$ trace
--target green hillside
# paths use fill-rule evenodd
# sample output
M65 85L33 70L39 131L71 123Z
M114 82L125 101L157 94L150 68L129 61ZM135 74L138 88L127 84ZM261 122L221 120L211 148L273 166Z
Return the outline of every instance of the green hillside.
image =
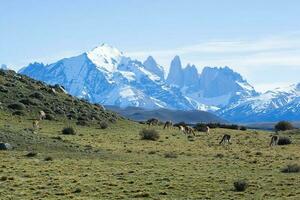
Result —
M269 147L271 132L250 130L242 131L223 129L212 129L210 134L197 132L195 137L187 136L177 129L164 130L162 126L151 127L160 133L157 141L141 140L140 131L149 127L122 118L112 112L106 111L99 105L93 105L65 94L58 86L51 87L10 71L0 71L0 142L9 143L14 149L0 151L0 199L125 199L299 199L300 193L300 173L282 173L282 169L288 165L300 164L300 135L297 131L280 133L280 135L290 137L292 145ZM244 192L235 191L233 183L239 180L245 180L249 186ZM37 119L42 109L47 115L47 119L40 121L38 130L33 127L32 122ZM220 140L224 134L230 134L232 138L232 145L219 145ZM73 127L76 133L72 135L63 135L62 130L67 127Z

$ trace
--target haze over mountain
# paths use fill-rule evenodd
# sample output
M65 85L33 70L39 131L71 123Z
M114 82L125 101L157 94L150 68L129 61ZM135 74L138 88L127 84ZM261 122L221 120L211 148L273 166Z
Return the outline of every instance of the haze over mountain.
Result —
M183 67L179 56L175 56L170 65L169 75L165 76L164 68L158 64L151 55L143 62L132 59L126 56L119 50L106 44L103 44L91 50L77 56L60 60L52 64L46 65L42 63L31 63L19 72L50 84L59 84L64 86L69 93L78 97L106 105L117 106L122 108L131 107L138 107L147 109L198 110L215 112L220 116L228 120L240 122L249 122L265 120L271 121L281 119L300 119L297 110L299 103L299 86L293 86L287 89L280 89L260 94L239 74L228 67L205 67L200 74L196 66L192 64Z

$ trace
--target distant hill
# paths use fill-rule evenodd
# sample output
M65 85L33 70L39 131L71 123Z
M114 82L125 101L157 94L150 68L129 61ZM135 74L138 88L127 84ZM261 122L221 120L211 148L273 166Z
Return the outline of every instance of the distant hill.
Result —
M121 108L113 106L105 106L109 109L118 113L123 116L132 120L139 121L144 121L151 118L156 118L162 121L165 121L170 120L174 122L181 122L183 121L187 123L193 124L201 122L216 122L225 123L227 122L223 119L209 112L193 110L194 111L186 111L170 110L166 109L148 110L142 108L134 107Z

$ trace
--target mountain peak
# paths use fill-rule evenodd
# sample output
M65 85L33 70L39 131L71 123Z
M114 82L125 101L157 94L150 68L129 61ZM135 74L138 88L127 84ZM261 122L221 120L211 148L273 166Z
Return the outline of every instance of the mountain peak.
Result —
M104 43L99 46L96 47L87 53L88 58L100 69L103 69L107 71L112 72L117 70L117 65L121 62L123 55L123 53L116 48L113 47L107 44Z
M7 70L8 68L6 64L1 64L0 69L2 69Z
M169 73L166 81L167 81L168 84L177 86L181 87L183 84L184 79L183 75L183 71L181 62L179 56L176 55L171 62Z
M148 56L148 58L143 62L144 68L153 73L159 77L163 80L164 80L164 70L162 66L158 65L154 58L152 56Z

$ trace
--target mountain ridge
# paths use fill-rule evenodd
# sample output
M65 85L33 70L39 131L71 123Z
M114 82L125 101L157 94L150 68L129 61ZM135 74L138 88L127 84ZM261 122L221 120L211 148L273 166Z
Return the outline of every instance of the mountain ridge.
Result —
M156 62L154 58L150 56L143 62L126 57L121 51L107 44L103 44L89 51L73 57L62 59L54 63L45 65L41 63L32 63L20 70L20 73L45 82L49 84L59 84L64 86L69 93L75 96L86 99L94 103L100 103L105 105L118 106L123 108L128 107L141 107L147 109L194 110L212 111L221 117L231 121L244 122L289 119L294 119L299 120L300 116L297 114L299 105L300 93L294 92L300 88L299 84L293 86L294 90L285 89L270 91L263 93L259 93L238 73L234 71L227 66L223 67L204 67L200 73L196 66L192 64L183 67L179 55L175 56L171 61L169 74L165 75L164 68Z

